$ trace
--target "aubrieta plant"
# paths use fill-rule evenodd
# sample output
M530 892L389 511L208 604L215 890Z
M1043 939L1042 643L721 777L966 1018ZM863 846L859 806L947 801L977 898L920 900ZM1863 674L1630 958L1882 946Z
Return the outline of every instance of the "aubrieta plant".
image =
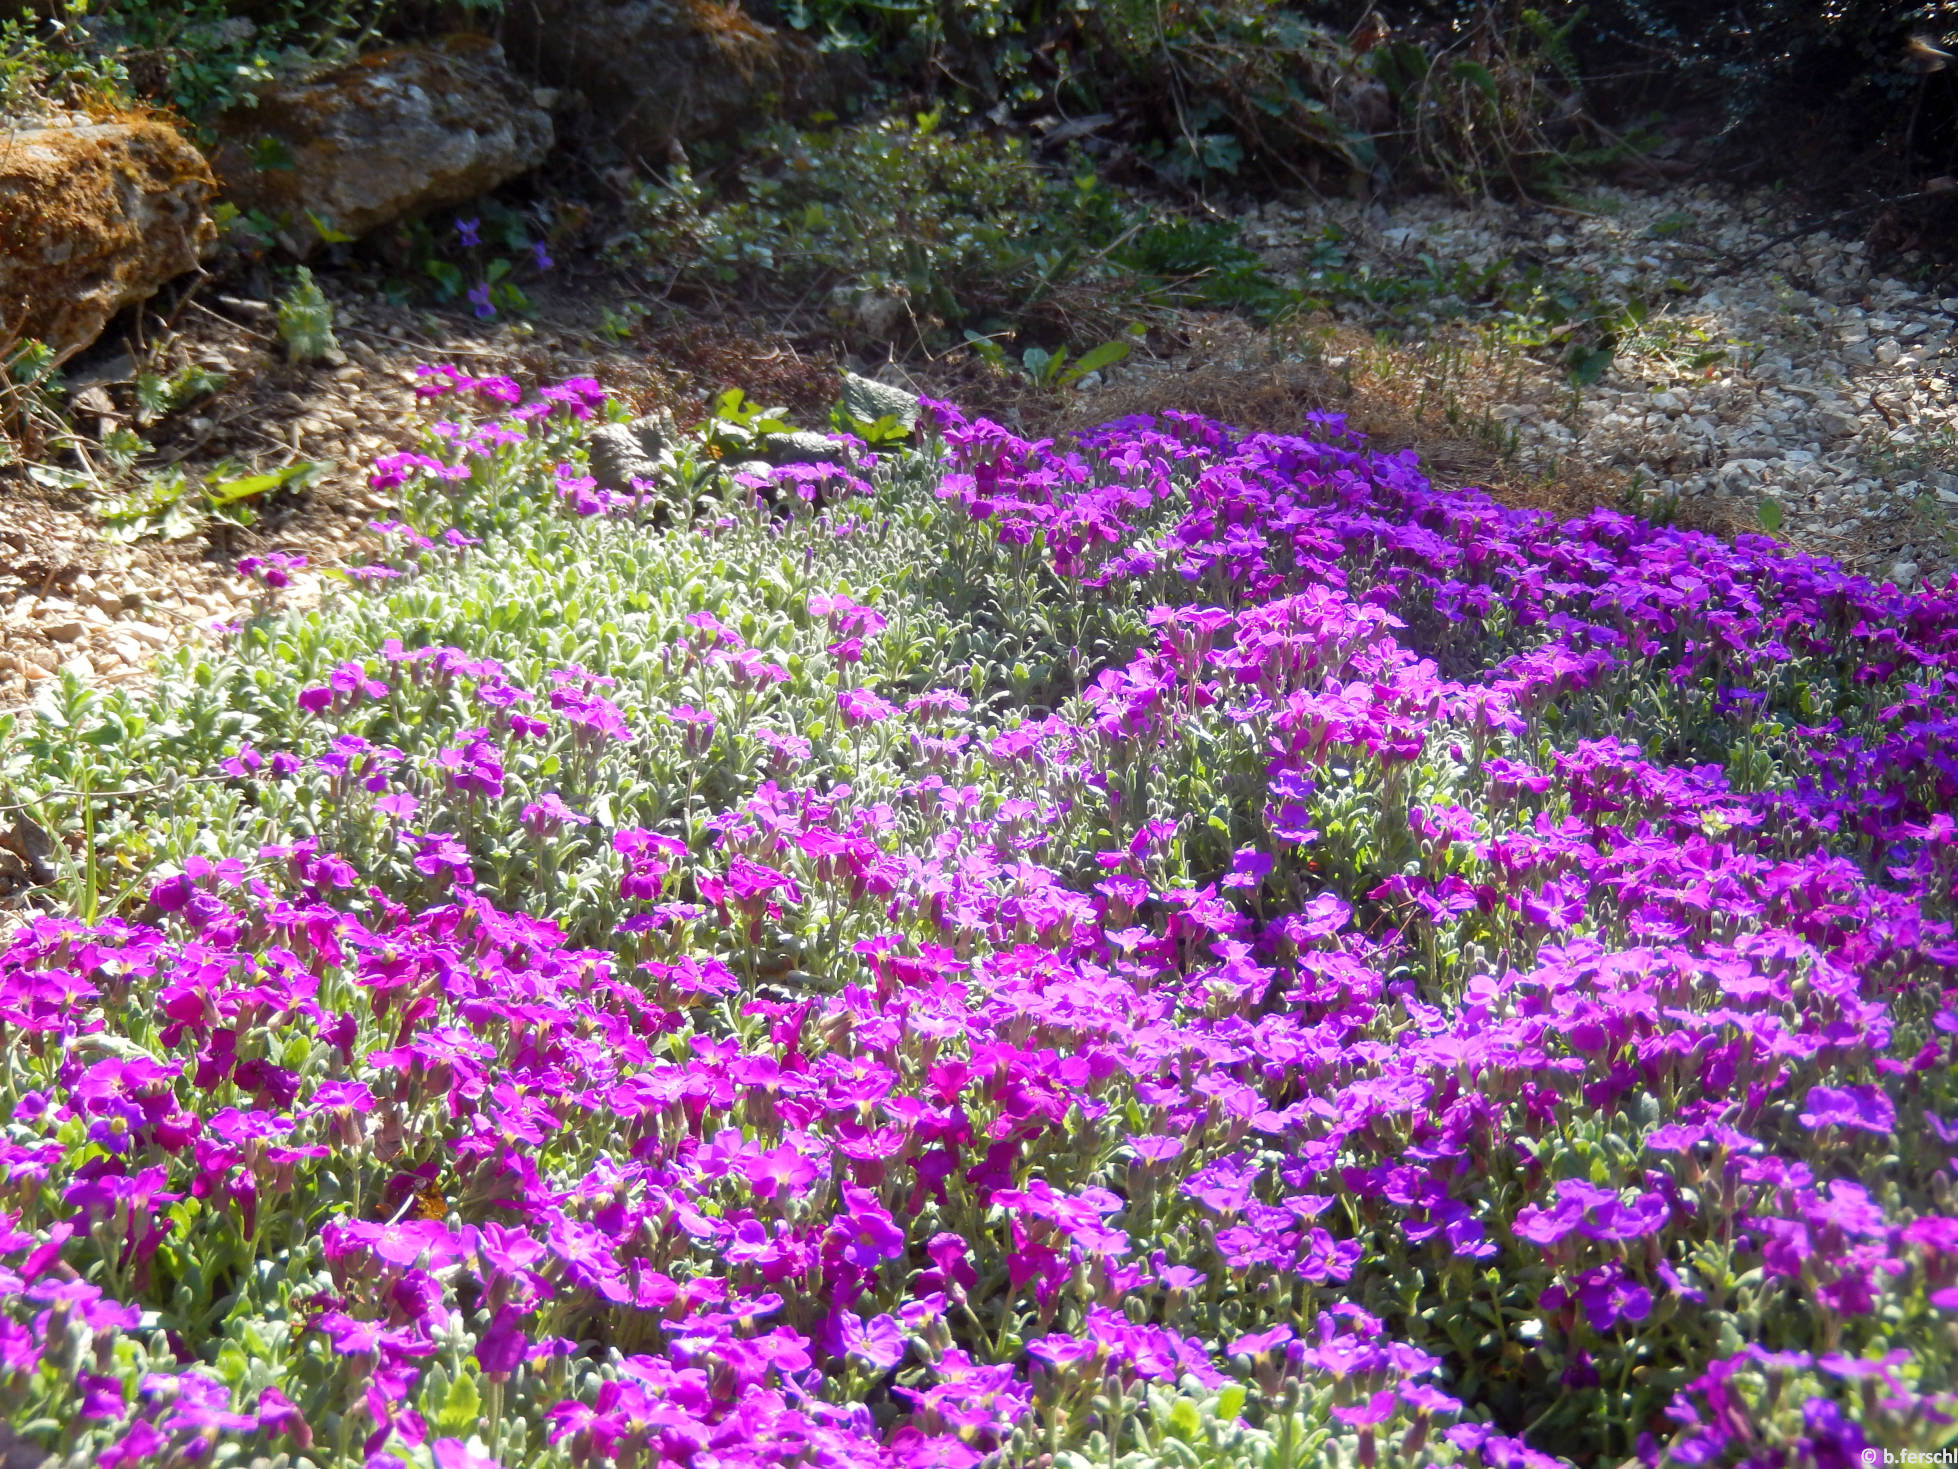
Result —
M1333 417L1275 437L1174 413L1039 443L927 403L918 448L885 453L839 435L831 462L775 467L718 459L713 425L666 446L657 478L606 491L586 471L586 428L624 413L589 380L538 389L434 369L422 391L447 417L373 476L401 496L387 556L316 613L256 616L219 653L181 653L152 693L54 686L34 716L8 725L0 775L55 844L80 917L32 916L0 957L6 1132L0 1142L0 1402L15 1433L67 1465L551 1466L1260 1466L1838 1465L1958 1439L1954 881L1958 881L1958 588L1898 593L1753 536L1729 544L1603 510L1566 522L1428 485L1412 456L1372 454Z

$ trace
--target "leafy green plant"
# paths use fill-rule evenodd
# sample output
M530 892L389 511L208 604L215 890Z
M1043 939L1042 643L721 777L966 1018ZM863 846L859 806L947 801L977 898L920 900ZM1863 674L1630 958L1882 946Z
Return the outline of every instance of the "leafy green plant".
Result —
M1052 389L1066 389L1074 386L1089 374L1125 359L1131 348L1130 342L1118 339L1105 342L1071 361L1066 346L1052 351L1030 346L1022 354L1022 369L1035 386Z
M174 542L203 531L212 520L247 527L256 521L254 502L275 491L303 488L331 468L326 462L304 461L262 474L241 473L236 465L222 464L197 477L174 465L149 475L129 494L100 501L96 508L108 539L129 542L152 537Z
M301 363L319 360L338 350L338 343L333 331L333 307L306 266L296 267L294 287L279 299L276 318L278 330L292 360Z
M1444 187L1461 194L1559 192L1574 168L1604 161L1627 148L1622 140L1605 143L1585 116L1582 83L1569 43L1582 11L1555 25L1539 10L1524 8L1500 19L1493 9L1480 12L1437 49L1412 40L1396 40L1372 53L1373 72L1395 99L1401 133L1423 169Z
M118 48L101 46L88 20L89 0L64 0L37 11L23 8L0 24L0 105L11 115L30 113L45 101L116 108L129 101L129 76Z
M137 424L147 427L197 401L221 391L228 381L228 375L191 363L168 377L147 369L138 371L134 385Z
M770 437L794 432L793 426L784 416L787 410L777 407L766 407L752 400L740 388L730 388L721 393L713 402L708 416L699 430L703 448L713 459L744 459L753 457L762 451Z
M425 296L443 305L466 299L479 317L487 320L500 312L517 317L528 316L533 306L518 278L536 276L554 267L549 251L550 222L547 210L518 210L491 198L473 202L468 215L457 215L443 224L427 218L410 220L395 228L383 243L384 253L395 273L384 289L398 303Z
M401 18L397 0L260 0L246 5L234 0L100 0L96 20L69 28L86 31L81 49L95 66L110 69L128 92L167 105L201 128L226 109L254 104L259 90L281 75L303 72L350 58L365 49ZM501 0L466 0L463 10L499 10ZM69 13L80 16L88 7L70 0Z
M5 438L0 443L9 457L37 458L50 437L62 432L62 420L55 400L65 391L53 348L40 340L28 339L13 344L0 367L0 420L4 421Z
M872 420L857 417L848 412L847 408L840 404L832 410L830 421L832 429L861 438L871 449L886 449L910 443L912 437L912 430L895 416L887 414Z
M781 126L756 135L712 184L677 165L662 183L642 184L629 210L633 228L616 246L622 259L671 288L717 291L734 285L790 310L827 300L838 331L887 343L914 321L930 343L1024 328L1047 340L1109 334L1139 314L1204 301L1268 304L1278 293L1227 224L1190 225L1118 195L1089 171L1050 174L1019 139L955 129L941 112L800 132ZM885 307L904 302L901 324Z

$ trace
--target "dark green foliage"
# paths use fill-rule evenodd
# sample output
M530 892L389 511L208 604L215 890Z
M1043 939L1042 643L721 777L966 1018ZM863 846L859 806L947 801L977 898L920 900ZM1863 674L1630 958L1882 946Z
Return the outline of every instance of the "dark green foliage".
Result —
M957 340L963 330L1028 332L1039 341L1084 344L1111 336L1138 313L1175 304L1230 303L1271 310L1286 302L1230 225L1167 214L1113 191L1091 171L1064 172L1042 167L1022 139L947 125L939 112L804 132L780 125L753 138L712 184L676 167L664 183L643 185L632 207L632 232L619 243L623 256L656 278L704 293L732 285L786 309L825 307L846 334L865 332L907 345Z

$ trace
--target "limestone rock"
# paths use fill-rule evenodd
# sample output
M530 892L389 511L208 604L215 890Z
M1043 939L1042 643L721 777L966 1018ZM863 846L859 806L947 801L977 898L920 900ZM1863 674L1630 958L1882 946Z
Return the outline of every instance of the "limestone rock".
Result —
M97 339L117 311L146 299L168 280L194 269L217 233L205 209L215 184L202 155L171 127L156 121L138 120L41 127L12 133L0 151L0 340L39 338L65 360Z
M836 461L843 457L843 447L826 434L807 430L794 430L787 433L769 435L763 446L763 452L770 463L776 465L799 463L822 463Z
M657 476L659 454L664 444L664 426L658 417L648 416L626 423L605 424L591 431L586 438L590 469L593 478L600 487L620 493L631 493L633 479L652 480Z
M732 136L764 119L836 104L857 79L847 60L825 53L798 32L761 23L734 4L711 0L526 0L505 13L514 57L552 84L574 89L588 106L597 130L630 157L663 166L678 146L703 139Z
M915 428L919 407L919 397L899 387L847 371L843 378L842 403L845 411L855 418L873 423L884 417L894 418L906 429Z
M242 210L261 210L278 222L280 244L302 258L316 249L322 238L315 222L356 237L403 217L467 201L542 163L555 140L550 115L506 66L500 46L480 37L454 37L438 45L414 46L376 53L304 81L275 84L260 91L257 106L234 108L220 117L213 161L227 198Z

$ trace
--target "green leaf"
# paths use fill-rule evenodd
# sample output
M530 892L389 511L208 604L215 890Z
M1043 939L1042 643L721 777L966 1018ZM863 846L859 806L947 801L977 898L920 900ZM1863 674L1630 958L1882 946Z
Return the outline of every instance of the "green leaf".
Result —
M1763 531L1770 536L1778 533L1783 523L1783 509L1779 502L1772 499L1763 498L1757 506L1757 521Z
M1169 1429L1183 1439L1193 1438L1200 1429L1201 1421L1197 1407L1189 1398L1178 1396L1169 1414Z
M356 237L335 228L318 214L307 210L307 217L318 233L321 240L326 244L349 243Z
M1072 385L1087 375L1125 359L1131 349L1130 341L1111 340L1091 349L1075 360L1062 377L1064 385Z
M435 1427L447 1436L463 1436L476 1427L480 1421L482 1404L474 1373L464 1371L451 1383L443 1404L435 1418Z
M251 166L255 172L288 171L294 169L296 161L284 139L274 134L268 134L254 141L251 151Z
M446 261L431 260L424 263L424 272L436 283L439 299L446 301L462 293L465 279L458 267Z
M1592 346L1575 344L1566 352L1565 362L1571 379L1575 384L1588 386L1599 381L1609 367L1614 357L1613 347L1608 342Z
M322 475L332 467L331 462L315 461L302 461L271 472L208 483L206 493L213 506L225 506L291 485L308 483Z
M998 342L968 328L964 333L965 341L980 358L990 366L997 369L1005 367L1005 355L1003 349Z
M1499 95L1494 74L1480 62L1465 59L1455 63L1453 70L1455 76L1471 85L1492 102L1496 101Z
M181 540L197 533L201 525L201 518L195 515L181 501L170 506L157 529L165 541Z

